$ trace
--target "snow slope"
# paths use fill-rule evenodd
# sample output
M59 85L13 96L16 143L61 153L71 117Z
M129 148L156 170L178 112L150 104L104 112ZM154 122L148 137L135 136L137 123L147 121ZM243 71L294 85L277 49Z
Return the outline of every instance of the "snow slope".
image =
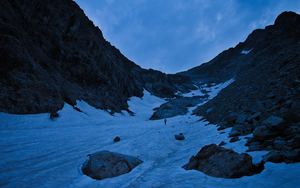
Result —
M248 149L244 145L246 141L243 136L240 142L229 143L228 133L231 129L226 129L222 135L215 125L210 125L206 122L197 122L200 118L189 114L168 119L167 125L164 125L163 120L150 121L149 118L153 112L152 108L157 107L165 101L151 95L145 91L143 99L134 97L129 102L130 110L136 113L132 117L126 112L110 116L107 112L95 109L82 101L78 101L77 107L85 113L77 111L67 104L59 113L60 117L50 121L49 114L25 115L15 115L0 113L0 129L1 135L0 186L7 187L209 187L300 187L298 176L300 169L300 163L294 164L280 164L266 163L266 168L262 173L249 177L244 177L237 179L227 179L210 177L196 170L187 171L181 168L184 164L188 163L190 157L197 154L202 147L211 143L219 144L222 140L228 143L224 147L233 149L238 152L244 152ZM144 162L127 174L99 181L90 178L82 174L80 166L87 159L86 155L101 150L106 150L139 157ZM211 90L211 97L223 88L233 82L231 81L222 85L214 86ZM256 162L267 152L250 152ZM186 139L182 141L175 140L173 135L183 133ZM120 142L114 143L113 139L117 136L121 138Z

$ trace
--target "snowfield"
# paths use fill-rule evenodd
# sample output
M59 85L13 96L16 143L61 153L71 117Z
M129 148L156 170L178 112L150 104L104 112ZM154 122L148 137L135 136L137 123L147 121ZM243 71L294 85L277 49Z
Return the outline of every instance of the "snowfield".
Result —
M186 171L181 167L187 163L192 155L196 155L203 146L213 143L219 144L222 140L226 142L225 148L231 148L240 153L247 150L245 137L240 137L241 141L229 143L228 133L232 130L230 128L223 131L218 131L216 126L203 121L199 122L200 117L191 115L192 107L189 114L166 119L167 125L161 120L150 121L149 117L154 113L153 108L157 107L166 101L150 95L146 90L143 98L132 97L129 102L130 110L136 114L132 117L126 112L112 116L107 112L95 109L83 101L77 101L77 105L84 113L78 112L71 106L67 104L58 113L60 117L51 120L49 114L23 115L15 115L0 113L1 151L1 163L0 186L5 187L117 187L226 187L256 187L300 187L300 182L298 178L300 171L300 163L292 164L282 164L266 163L262 174L236 179L228 179L211 177L195 170ZM144 162L127 174L98 181L82 174L81 169L82 163L88 159L87 154L105 150L140 157ZM211 88L210 98L216 95L218 91L230 84L233 80ZM254 162L259 162L266 152L249 152L253 157ZM182 141L175 140L174 135L182 132L186 139ZM114 143L113 139L117 136L121 138L120 142Z

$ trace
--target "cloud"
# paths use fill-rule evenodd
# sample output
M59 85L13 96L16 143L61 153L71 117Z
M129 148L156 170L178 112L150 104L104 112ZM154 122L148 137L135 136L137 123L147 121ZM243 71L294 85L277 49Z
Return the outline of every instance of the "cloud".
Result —
M215 39L216 35L215 36L215 31L208 25L206 25L202 23L200 23L196 31L196 38L200 38L204 43L207 42L211 41L211 40Z
M223 17L221 13L218 13L217 16L217 21L219 22L222 18Z
M157 69L165 72L172 73L191 68L209 60L222 51L234 46L245 39L254 29L263 28L267 25L274 23L275 17L284 10L299 10L300 4L300 0L289 0L266 1L258 0L249 1L227 0L229 1L217 0L212 1L204 0L169 0L161 1L141 0L137 1L133 0L120 1L110 0L101 1L95 0L86 1L82 0L76 0L84 10L87 15L102 31L105 38L115 46L128 58L143 67Z
M114 3L114 0L104 0L108 3L106 4L110 4Z

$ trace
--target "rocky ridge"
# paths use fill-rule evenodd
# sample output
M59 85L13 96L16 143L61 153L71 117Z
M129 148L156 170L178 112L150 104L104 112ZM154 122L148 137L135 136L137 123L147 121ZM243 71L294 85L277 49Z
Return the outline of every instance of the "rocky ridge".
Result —
M168 75L158 71L143 69L129 60L116 48L104 39L101 30L92 23L76 3L70 0L39 1L35 0L28 2L17 0L5 0L0 3L1 12L0 17L0 88L0 111L10 113L27 114L31 113L54 112L62 108L65 102L74 106L77 100L83 100L97 108L108 110L112 113L128 110L127 99L132 96L142 97L144 88L154 95L161 97L174 97L177 91L186 92L194 88L188 77L181 75Z
M300 155L298 146L296 143L299 136L300 108L300 58L299 54L300 50L300 16L292 12L284 12L276 18L274 25L267 26L266 28L253 31L248 37L245 42L239 44L235 47L223 52L210 62L202 66L197 67L181 74L190 75L194 77L196 73L205 72L211 70L214 64L217 70L209 76L204 74L199 80L210 79L214 81L231 78L235 78L234 82L224 89L213 99L209 101L195 110L194 114L202 116L214 124L218 124L220 130L230 127L233 127L229 136L234 137L242 135L247 135L253 132L253 138L249 138L248 145L250 150L275 150L279 152L282 157L277 161L295 162ZM281 125L281 120L285 125L276 130L267 126L270 119ZM222 66L227 68L222 72ZM288 155L293 155L293 157L285 157ZM248 53L242 53L245 49ZM216 76L220 73L220 77Z

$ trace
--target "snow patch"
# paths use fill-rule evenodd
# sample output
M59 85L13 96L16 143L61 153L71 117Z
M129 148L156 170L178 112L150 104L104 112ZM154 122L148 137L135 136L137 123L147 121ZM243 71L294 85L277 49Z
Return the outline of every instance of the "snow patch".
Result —
M212 84L211 86L207 86L207 84L205 84L200 88L197 90L192 90L191 92L183 94L183 97L189 97L198 96L202 96L206 95L202 92L205 90L209 96L209 99L211 99L215 97L220 91L229 85L233 82L234 82L234 79L231 79L223 83L216 85Z
M252 51L253 48L249 50L244 50L240 53L242 54L246 54L245 55Z
M1 167L0 178L1 185L8 187L141 187L266 187L298 187L299 183L300 163L292 164L282 164L266 163L264 172L248 177L247 176L237 179L227 179L211 177L195 170L187 171L180 167L188 163L191 156L196 155L203 146L213 143L218 144L222 141L228 143L223 147L233 149L238 152L245 152L248 148L244 146L246 141L245 137L240 137L241 141L230 143L228 135L230 128L218 132L216 126L204 121L198 121L200 117L192 116L190 112L186 115L169 118L166 126L162 120L153 121L147 120L153 112L153 109L166 101L144 92L143 98L132 97L129 102L130 110L136 113L132 117L126 112L112 116L106 111L93 108L84 101L77 101L77 107L83 112L78 112L71 106L67 104L57 113L61 116L51 121L50 114L22 115L16 115L0 113L0 139L1 145L0 152L1 158L0 163ZM110 178L98 181L82 174L79 166L87 159L87 155L101 150L107 150L138 157L144 162L129 173L114 178ZM214 97L220 90L234 81L233 80L211 87L210 98ZM259 162L264 152L250 152L254 162ZM173 135L183 133L186 139L182 141L175 140ZM114 143L113 139L117 136L121 138L120 142Z

